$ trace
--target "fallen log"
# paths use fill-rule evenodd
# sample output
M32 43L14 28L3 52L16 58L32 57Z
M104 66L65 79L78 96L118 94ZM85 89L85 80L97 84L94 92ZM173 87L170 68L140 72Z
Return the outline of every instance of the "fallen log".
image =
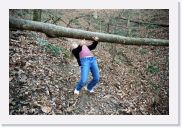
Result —
M12 17L10 17L9 20L9 27L14 29L27 30L42 32L46 34L51 37L63 37L80 39L93 40L91 39L95 36L99 37L99 40L100 42L115 43L129 45L145 45L162 46L168 46L170 41L161 39L143 38L135 38L122 36L110 34L103 33L93 32L82 30L64 27L47 23L45 23L34 21L29 20L19 19Z

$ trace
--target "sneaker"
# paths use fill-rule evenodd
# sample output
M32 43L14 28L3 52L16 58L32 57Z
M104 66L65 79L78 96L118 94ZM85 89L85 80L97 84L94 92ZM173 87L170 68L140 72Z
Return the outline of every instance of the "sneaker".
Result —
M94 90L92 88L90 91L88 90L90 93L94 93Z
M79 95L79 92L76 88L74 91L74 94Z
M84 88L84 90L88 91L90 93L94 93L94 90L93 89L89 90L88 90L87 86L82 87Z

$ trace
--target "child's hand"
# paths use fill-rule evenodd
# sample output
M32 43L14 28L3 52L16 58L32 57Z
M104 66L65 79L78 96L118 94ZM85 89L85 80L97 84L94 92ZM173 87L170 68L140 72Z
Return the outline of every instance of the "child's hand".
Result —
M95 40L93 41L98 41L100 39L96 36L92 38Z
M86 40L84 38L82 41L81 39L80 45L83 46L81 45L86 45Z

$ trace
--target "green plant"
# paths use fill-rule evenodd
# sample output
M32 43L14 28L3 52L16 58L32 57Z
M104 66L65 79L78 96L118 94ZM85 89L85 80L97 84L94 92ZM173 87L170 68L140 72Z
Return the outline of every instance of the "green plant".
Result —
M128 73L131 74L135 74L136 71L134 70L136 69L130 68L129 67Z
M71 54L67 51L65 51L64 54L64 56L62 57L66 58L70 58L71 56Z
M153 24L149 24L145 27L148 29L155 29L159 27L159 26Z
M61 51L61 48L58 46L52 44L48 44L50 43L46 40L39 38L38 37L37 42L41 47L43 47L45 52L53 54L55 56L56 56L60 55Z
M50 52L54 55L56 55L54 56L60 55L61 52L60 47L50 44L48 44L45 48L46 52Z
M149 81L150 86L153 91L157 94L159 94L161 89L160 86L161 85L156 84L151 81Z
M61 49L63 56L63 58L67 59L71 58L71 54L72 55L69 50L66 49L62 47L59 49Z
M48 45L48 41L45 40L41 38L37 38L37 43L41 46L47 46Z
M143 55L147 53L147 50L143 48L139 48L138 50L141 55Z
M146 68L147 72L150 72L152 74L158 73L159 72L159 68L155 63L151 63L147 66L147 70Z

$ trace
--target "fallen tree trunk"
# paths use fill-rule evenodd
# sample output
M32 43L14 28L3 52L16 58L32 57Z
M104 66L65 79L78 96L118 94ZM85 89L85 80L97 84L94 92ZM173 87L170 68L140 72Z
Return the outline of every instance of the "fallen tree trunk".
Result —
M10 17L9 20L9 27L11 28L24 30L28 30L42 32L46 34L51 37L65 37L72 38L83 39L92 40L92 37L96 36L99 37L99 41L102 42L114 43L130 45L146 45L163 46L167 46L169 45L169 41L167 40L159 39L141 38L134 38L121 36L109 34L94 32L87 31L70 28L68 28L51 24L33 21L21 19Z

